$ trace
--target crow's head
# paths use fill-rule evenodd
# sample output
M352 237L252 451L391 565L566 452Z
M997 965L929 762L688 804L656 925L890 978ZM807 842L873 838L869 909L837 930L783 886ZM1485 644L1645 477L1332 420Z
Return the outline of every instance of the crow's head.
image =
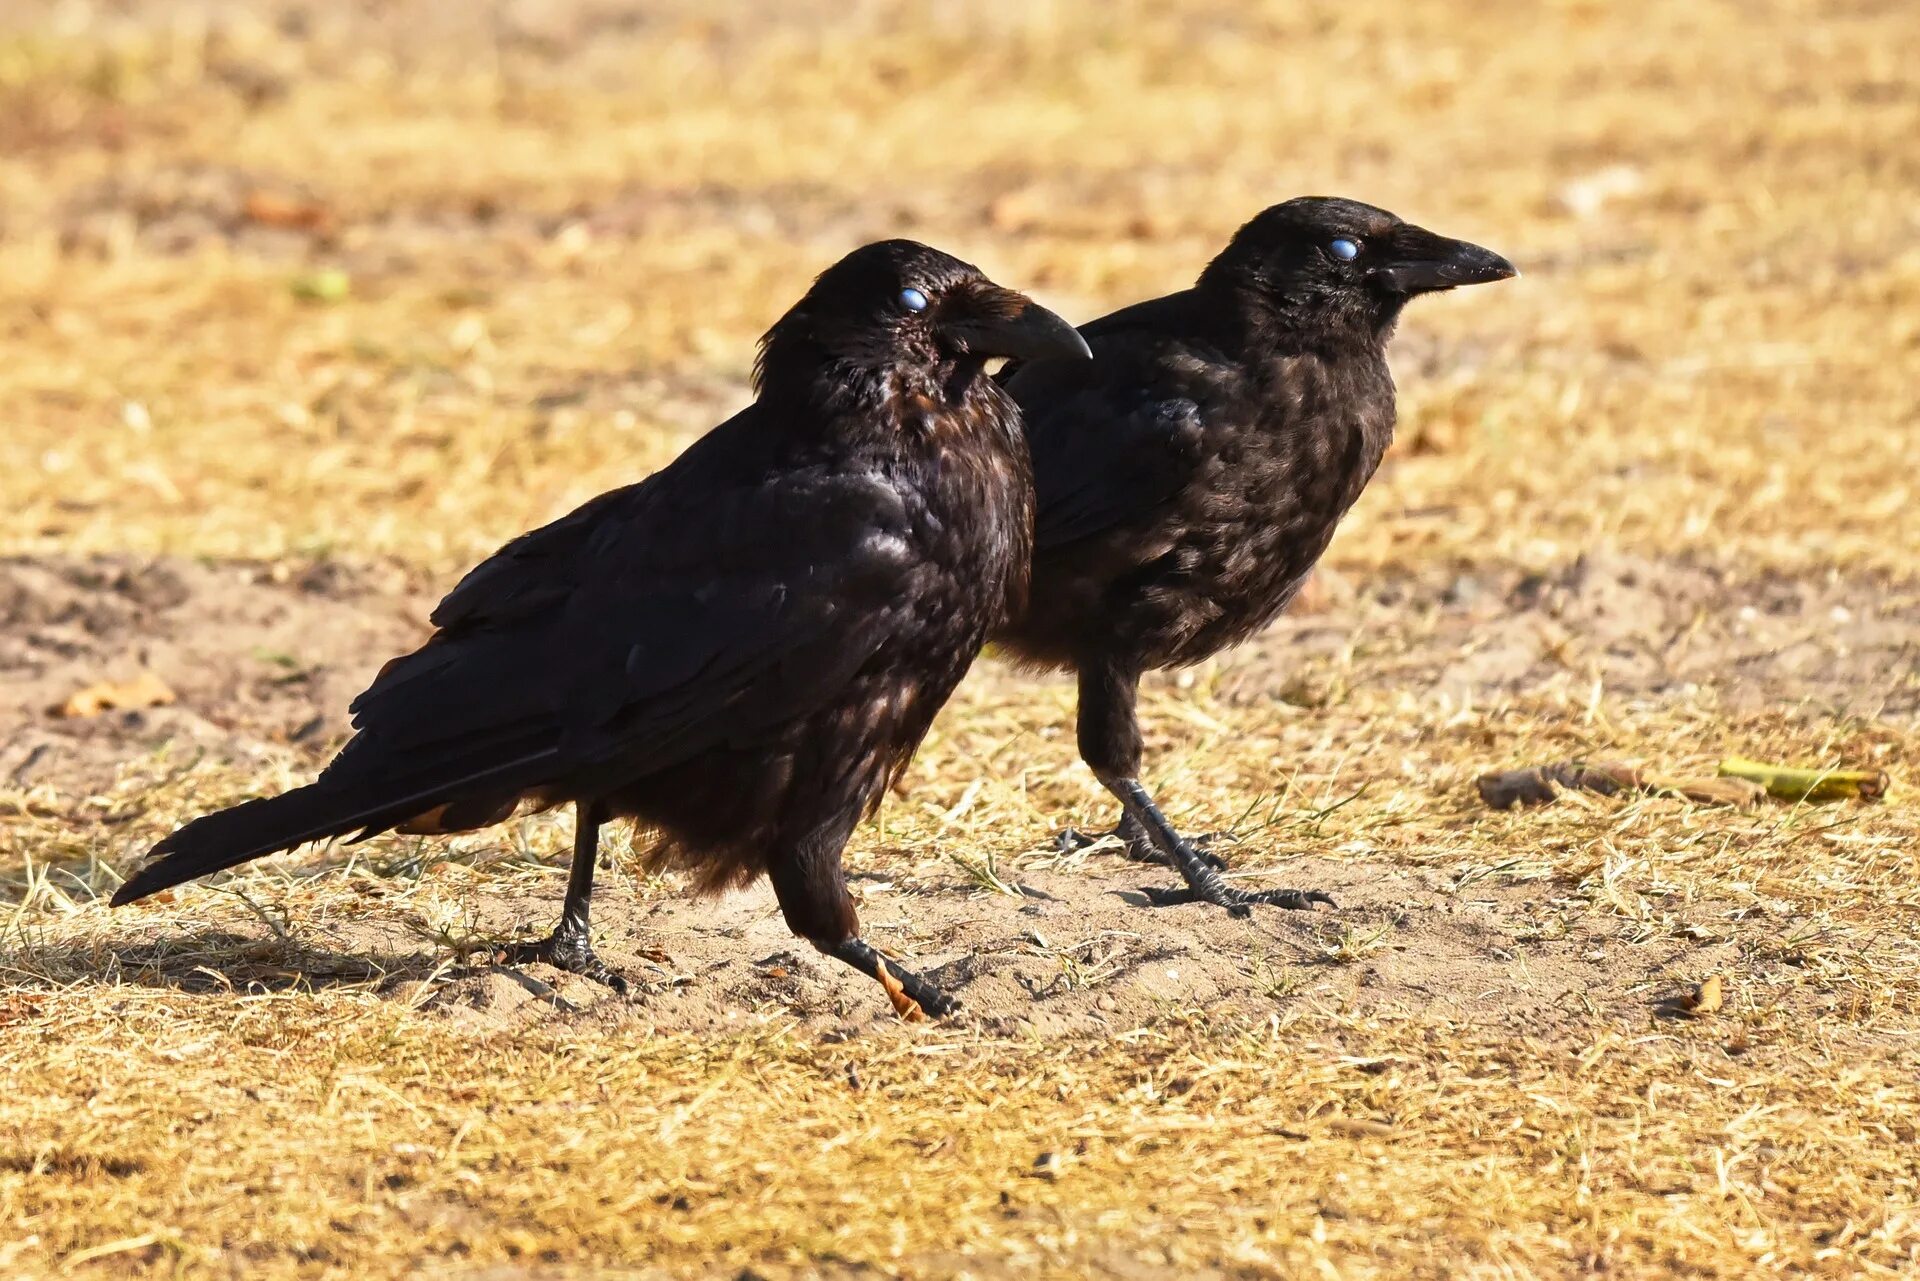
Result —
M888 385L891 390L936 388L965 391L988 359L1029 359L1055 355L1090 357L1086 343L1069 323L1021 294L993 283L975 267L938 250L904 239L865 245L825 270L807 293L763 338L755 375L760 392L824 378Z
M1505 258L1475 244L1443 237L1376 207L1340 198L1301 197L1270 207L1245 224L1202 276L1202 285L1224 286L1255 302L1281 326L1346 331L1357 327L1380 332L1390 329L1408 299L1417 294L1507 279L1518 273Z

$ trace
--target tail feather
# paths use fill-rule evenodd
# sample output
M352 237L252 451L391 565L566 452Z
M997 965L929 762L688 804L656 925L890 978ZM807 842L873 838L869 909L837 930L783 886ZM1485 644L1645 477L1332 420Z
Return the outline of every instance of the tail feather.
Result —
M112 906L133 902L166 888L309 842L333 838L363 829L370 833L386 830L479 787L490 787L497 793L509 776L520 775L557 752L549 749L432 787L407 787L404 795L371 795L365 787L349 788L325 779L277 796L252 800L190 822L159 842L148 855L151 861L114 892Z

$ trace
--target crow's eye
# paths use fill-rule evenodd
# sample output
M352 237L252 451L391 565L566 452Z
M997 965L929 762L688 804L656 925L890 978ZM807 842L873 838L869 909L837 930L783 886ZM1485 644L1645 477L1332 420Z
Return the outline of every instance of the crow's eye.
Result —
M909 310L915 312L924 311L928 305L928 298L922 291L910 287L902 290L900 297L901 303Z
M1360 251L1359 245L1354 240L1342 237L1332 240L1329 246L1330 252L1337 258L1343 261L1351 261L1357 257Z

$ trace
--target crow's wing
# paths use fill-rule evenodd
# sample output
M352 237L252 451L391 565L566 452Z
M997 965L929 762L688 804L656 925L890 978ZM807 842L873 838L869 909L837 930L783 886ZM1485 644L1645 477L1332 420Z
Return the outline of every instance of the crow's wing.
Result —
M478 804L489 814L531 790L562 783L590 792L670 766L718 743L752 743L833 698L907 618L932 571L914 555L907 495L879 475L783 465L772 455L779 435L752 421L752 410L714 432L650 480L595 500L569 516L517 540L467 576L434 613L440 628L420 649L388 664L352 706L357 733L314 784L207 815L157 844L154 859L115 893L116 904L310 840L385 830L446 805Z
M1198 404L1186 397L1158 397L1142 388L1098 383L1028 410L1028 436L1036 477L1036 550L1044 550L1072 543L1147 513L1177 493L1187 482L1203 453L1203 428Z
M525 787L581 770L637 777L675 764L711 746L754 742L830 700L905 620L926 567L914 556L907 496L878 475L769 465L752 425L736 418L647 482L601 497L561 520L516 540L469 574L433 613L440 630L421 649L389 664L353 707L357 735L330 770L348 777L432 774L538 753Z
M1183 356L1169 368L1174 336L1193 329L1194 292L1187 291L1130 305L1080 327L1095 354L1092 363L1054 359L1008 365L998 378L1021 406L1036 479L1036 552L1070 544L1135 518L1168 500L1186 484L1204 456L1204 414L1188 383L1208 372Z

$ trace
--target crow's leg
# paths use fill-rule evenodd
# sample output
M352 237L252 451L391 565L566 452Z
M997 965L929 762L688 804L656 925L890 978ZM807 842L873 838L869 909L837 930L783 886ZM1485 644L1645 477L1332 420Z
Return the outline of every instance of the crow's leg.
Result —
M1063 828L1055 836L1055 849L1062 854L1072 853L1112 838L1120 842L1122 856L1132 861L1174 867L1174 860L1162 852L1142 826L1124 811L1115 827L1104 833L1088 833L1072 827ZM1211 832L1187 838L1188 842L1212 868L1223 871L1228 865L1227 860L1209 848L1214 836Z
M1187 882L1185 889L1148 892L1156 904L1167 905L1198 901L1226 908L1231 915L1245 916L1256 903L1291 909L1309 909L1315 902L1335 906L1334 900L1323 891L1279 889L1251 892L1231 888L1192 846L1173 829L1136 778L1103 776L1101 781L1155 838Z
M547 938L534 942L514 944L502 950L505 964L542 962L603 984L617 993L627 994L628 980L600 960L590 944L589 911L600 827L606 820L606 811L599 802L576 802L576 835L570 875L559 922Z
M919 975L889 962L871 945L859 936L833 944L813 939L815 947L880 982L901 1020L916 1023L928 1017L944 1017L959 1010L959 1002Z
M794 934L809 941L821 953L839 959L881 984L899 1017L910 1022L948 1015L959 1008L958 1002L921 977L890 962L859 935L858 919L839 858L853 823L839 820L820 828L771 863L769 874L785 920Z
M1246 915L1256 902L1299 910L1320 901L1332 905L1333 899L1319 891L1274 890L1250 892L1230 888L1218 874L1217 864L1179 835L1138 780L1143 749L1136 713L1138 673L1121 665L1093 660L1081 666L1078 732L1080 752L1105 787L1120 801L1126 820L1130 820L1186 882L1186 889L1154 894L1156 903L1200 901L1223 907L1235 915Z
M1138 776L1143 748L1135 714L1138 674L1102 658L1084 660L1080 668L1077 731L1080 754L1098 775ZM1098 837L1069 828L1056 835L1056 847L1062 854L1083 848L1109 835L1119 838L1126 858L1139 862L1149 862L1178 868L1178 861L1163 849L1135 815L1124 809L1113 831ZM1199 855L1210 867L1223 868L1226 861L1206 852Z

